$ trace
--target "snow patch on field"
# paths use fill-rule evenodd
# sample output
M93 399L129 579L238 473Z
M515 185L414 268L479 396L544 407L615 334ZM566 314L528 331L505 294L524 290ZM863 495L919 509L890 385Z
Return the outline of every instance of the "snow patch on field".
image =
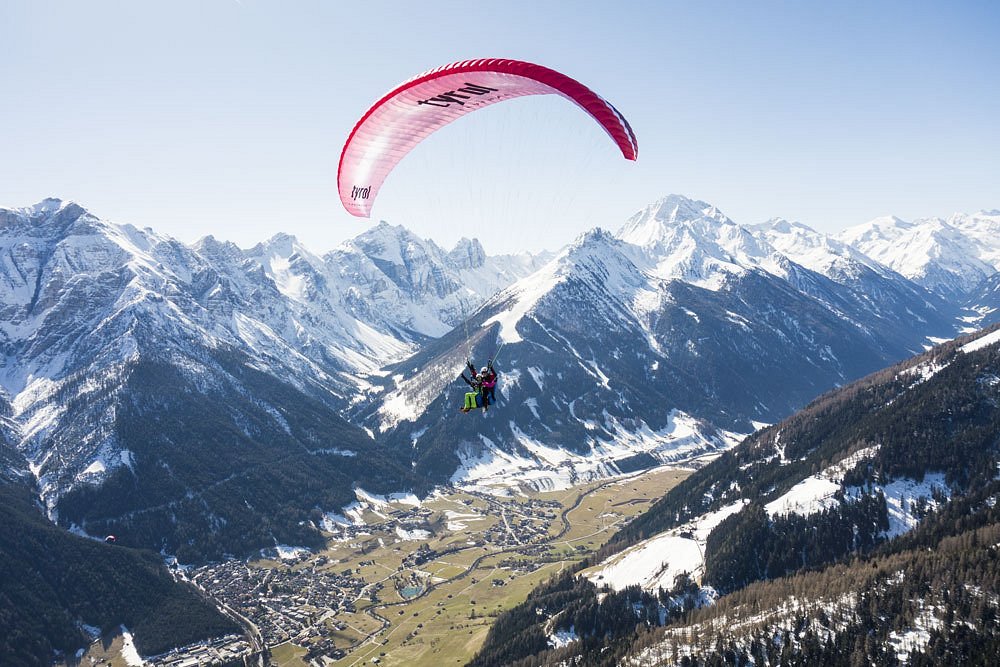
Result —
M368 493L360 487L355 489L355 495L360 502L367 503L376 509L386 509L390 503L395 503L417 507L421 505L420 501L413 493L394 493L386 495Z
M466 530L468 522L479 521L486 519L481 514L475 513L461 513L446 509L445 514L447 521L447 528L451 531L455 531Z
M274 548L278 558L282 560L295 560L301 556L310 554L311 552L308 548L300 546L280 545L276 545Z
M397 526L395 529L395 533L402 541L411 541L428 540L431 536L430 531L422 529L407 529Z
M141 667L144 663L135 646L132 635L124 625L121 628L123 640L123 646L121 652L122 657L130 667Z

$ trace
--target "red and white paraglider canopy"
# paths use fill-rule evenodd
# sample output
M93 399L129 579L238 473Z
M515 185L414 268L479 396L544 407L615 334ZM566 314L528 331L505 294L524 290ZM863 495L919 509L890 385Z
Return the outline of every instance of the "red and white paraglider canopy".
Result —
M389 173L415 146L435 131L460 117L492 104L527 95L558 94L575 103L599 123L618 146L626 159L635 160L637 156L637 140L627 121L611 104L577 81L565 75L540 65L510 59L484 59L457 62L431 70L404 83L381 98L357 122L343 148L338 169L338 187L341 200L347 211L356 216L368 217L377 194Z

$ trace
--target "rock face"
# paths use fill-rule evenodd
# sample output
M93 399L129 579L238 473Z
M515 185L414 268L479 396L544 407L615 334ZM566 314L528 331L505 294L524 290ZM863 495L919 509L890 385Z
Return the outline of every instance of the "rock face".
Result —
M523 484L542 489L665 461L689 460L724 449L759 422L774 422L826 390L920 350L930 337L952 337L960 314L982 319L996 293L988 277L977 293L927 289L852 245L784 220L745 228L707 203L672 195L641 210L616 234L594 229L555 255L488 256L478 241L463 239L450 251L383 222L321 258L284 234L246 250L208 236L191 247L155 232L100 220L75 204L49 199L31 208L0 211L0 382L2 426L17 456L3 464L8 473L33 475L50 518L93 535L115 532L123 541L198 558L241 552L266 543L309 544L317 539L313 511L333 510L353 499L352 485L375 491L418 490L440 482ZM475 415L456 414L465 386L456 380L467 355L481 363L496 355L501 377L497 409ZM994 217L992 213L944 221L979 249L987 248ZM983 249L976 264L985 272L995 258Z

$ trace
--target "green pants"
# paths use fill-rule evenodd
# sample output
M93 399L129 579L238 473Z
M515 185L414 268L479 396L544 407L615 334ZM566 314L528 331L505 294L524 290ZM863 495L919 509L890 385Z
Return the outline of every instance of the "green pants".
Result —
M474 409L478 407L477 405L476 398L479 392L469 392L465 394L465 399L464 408L469 409Z

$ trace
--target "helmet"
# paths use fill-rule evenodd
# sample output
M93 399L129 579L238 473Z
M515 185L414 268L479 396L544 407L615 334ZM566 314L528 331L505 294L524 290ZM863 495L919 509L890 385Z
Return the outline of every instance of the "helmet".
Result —
M484 374L488 373L488 368L486 367L484 367L480 370L480 374Z

